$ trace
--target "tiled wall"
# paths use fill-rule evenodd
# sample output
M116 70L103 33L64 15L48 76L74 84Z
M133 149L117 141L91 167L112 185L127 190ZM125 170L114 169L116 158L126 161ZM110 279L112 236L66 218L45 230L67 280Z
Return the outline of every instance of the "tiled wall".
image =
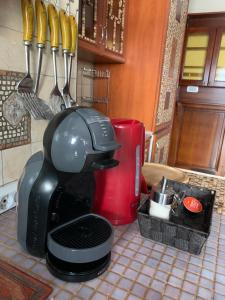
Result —
M24 48L22 40L22 25L20 1L18 0L8 0L6 1L0 1L0 70L23 72L25 71L25 61ZM25 164L28 158L35 152L42 149L42 140L43 134L48 121L36 120L31 119L31 143L26 145L11 148L0 151L0 186L7 183L18 179ZM40 81L39 96L48 102L50 92L52 89L54 84L52 59L50 50L49 35L43 59L42 69ZM57 61L59 80L59 87L62 88L64 81L64 68L61 47L57 57ZM37 53L35 38L34 38L31 54L31 76L35 78ZM71 94L73 98L76 98L76 64L74 59L71 83ZM76 15L76 10L78 6L78 0L74 0L74 3L71 3L71 13ZM66 8L66 0L57 1L58 7ZM47 6L50 1L45 1Z

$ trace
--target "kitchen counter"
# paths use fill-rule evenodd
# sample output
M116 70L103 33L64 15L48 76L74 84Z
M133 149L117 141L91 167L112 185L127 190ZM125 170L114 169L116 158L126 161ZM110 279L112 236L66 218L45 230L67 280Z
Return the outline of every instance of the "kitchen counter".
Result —
M211 233L206 244L200 256L195 256L141 237L138 228L137 222L130 225L115 227L115 232L114 245L112 253L112 262L109 269L99 277L88 282L80 284L76 283L67 283L53 277L47 270L44 259L35 258L24 252L16 240L16 211L14 209L0 215L0 252L2 257L9 262L22 268L27 272L51 285L54 289L49 299L58 299L62 300L73 299L93 299L100 300L109 299L128 300L149 299L153 300L160 299L166 300L177 299L181 300L202 299L210 299L221 300L225 299L225 216L221 215L214 211L212 225Z

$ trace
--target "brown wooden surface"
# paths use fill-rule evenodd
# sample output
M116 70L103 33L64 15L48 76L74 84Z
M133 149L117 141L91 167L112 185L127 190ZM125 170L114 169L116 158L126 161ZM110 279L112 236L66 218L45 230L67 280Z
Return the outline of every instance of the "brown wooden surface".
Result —
M126 39L126 59L125 64L117 65L112 65L96 66L110 69L111 74L110 85L110 96L109 113L110 117L124 117L137 119L143 122L147 130L154 130L155 122L154 118L157 107L162 66L166 34L170 0L163 1L143 0L137 3L136 1L129 1L127 14Z
M205 14L199 13L201 14L190 14L188 18L188 25L191 27L203 27L207 26L213 28L217 27L224 26L225 20L225 13L203 13Z
M225 105L225 92L224 88L219 88L203 87L199 87L199 92L197 93L188 93L187 90L187 86L181 86L179 90L179 93L178 98L180 102L188 104L188 103L193 104L202 104L209 105L213 106L216 105L216 107L220 106L220 110L221 108L222 110Z

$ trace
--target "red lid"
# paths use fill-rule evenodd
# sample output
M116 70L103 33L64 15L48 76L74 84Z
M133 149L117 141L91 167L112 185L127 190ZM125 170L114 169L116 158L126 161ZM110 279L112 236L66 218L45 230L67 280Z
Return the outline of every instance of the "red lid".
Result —
M183 203L186 209L191 212L194 213L198 213L202 211L203 209L203 207L200 201L197 199L193 197L186 197L183 201Z

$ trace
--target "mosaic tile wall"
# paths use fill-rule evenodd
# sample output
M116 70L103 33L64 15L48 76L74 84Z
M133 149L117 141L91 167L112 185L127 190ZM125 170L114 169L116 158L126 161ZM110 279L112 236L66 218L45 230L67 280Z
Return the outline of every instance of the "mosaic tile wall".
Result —
M171 7L170 11L166 42L164 59L161 82L160 95L157 114L156 125L158 126L165 123L172 121L176 94L177 84L178 77L184 36L186 24L188 5L188 0L171 0Z
M23 78L24 74L20 72L16 72L6 71L0 70L0 150L1 150L27 144L31 142L31 120L29 115L24 109L19 102L17 104L15 101L15 90L17 82Z

